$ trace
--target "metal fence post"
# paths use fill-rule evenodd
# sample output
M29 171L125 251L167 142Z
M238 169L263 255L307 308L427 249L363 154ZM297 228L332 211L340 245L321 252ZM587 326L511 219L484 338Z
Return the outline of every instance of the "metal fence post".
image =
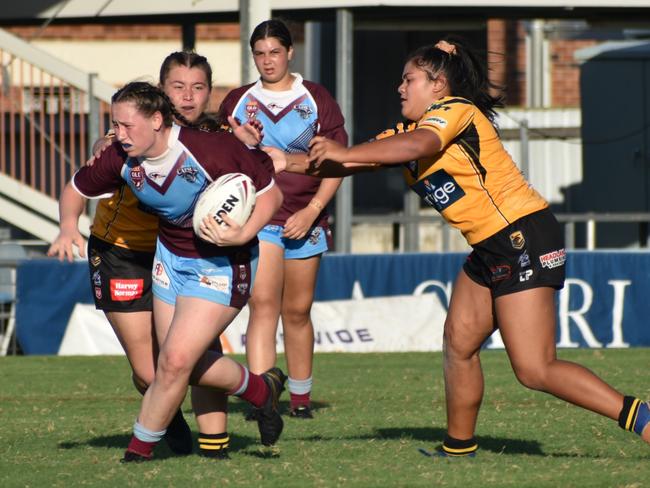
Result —
M409 252L419 252L419 223L416 217L419 215L420 203L420 199L418 195L409 189L408 188L404 194L403 202L405 219L403 223L404 247L404 251Z
M522 173L530 183L529 166L529 145L528 124L528 120L524 119L525 120L521 120L519 129L520 135L520 169Z
M100 123L100 101L95 95L94 83L97 78L97 73L88 73L88 122L87 143L88 151L87 158L91 157L94 142L102 136L99 131ZM94 217L98 201L98 200L93 199L88 201L87 207L89 216Z
M352 11L346 9L338 9L336 13L336 97L345 120L345 126L351 144L353 141L353 112L352 87L353 69L352 65L354 28ZM353 191L353 176L345 177L336 195L335 228L335 251L348 254L351 250Z

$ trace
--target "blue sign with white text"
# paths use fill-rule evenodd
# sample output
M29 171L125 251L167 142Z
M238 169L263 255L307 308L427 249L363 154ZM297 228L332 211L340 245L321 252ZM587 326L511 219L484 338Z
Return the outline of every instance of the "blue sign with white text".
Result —
M567 254L567 278L564 289L558 293L557 308L558 313L557 340L558 347L619 347L650 346L650 252L587 252L578 251ZM437 293L443 304L447 304L457 275L465 259L466 254L419 254L356 255L341 255L333 254L324 256L319 273L315 300L320 301L431 293ZM18 339L25 354L56 354L75 303L92 303L88 268L85 262L71 264L50 260L34 260L22 262L17 271L17 299L16 318Z

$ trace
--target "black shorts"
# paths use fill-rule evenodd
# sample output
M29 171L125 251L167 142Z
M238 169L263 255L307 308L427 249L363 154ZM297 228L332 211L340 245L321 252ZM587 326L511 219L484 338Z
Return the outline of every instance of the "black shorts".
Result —
M131 250L110 244L91 235L88 244L88 256L91 286L96 308L105 312L129 312L152 311L153 297L151 289L151 272L153 264L154 253Z
M474 281L483 286L490 288L493 297L495 297L539 287L551 287L560 290L564 285L566 256L562 228L548 208L521 218L490 237L473 246L473 251L467 258L463 268L467 275Z

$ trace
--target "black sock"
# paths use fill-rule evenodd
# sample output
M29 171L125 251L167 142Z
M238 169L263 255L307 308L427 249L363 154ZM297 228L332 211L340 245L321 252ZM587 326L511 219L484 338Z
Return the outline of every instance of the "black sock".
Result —
M625 430L642 435L643 431L648 424L650 424L650 405L641 401L640 399L630 396L625 396L624 399L622 408L618 418L618 425Z
M446 434L442 447L443 451L447 454L454 456L462 456L470 454L476 452L478 448L478 444L475 437L465 440L456 439Z
M228 433L224 432L225 433L211 434L199 433L198 440L201 455L213 458L227 458L228 456L229 441L230 441Z

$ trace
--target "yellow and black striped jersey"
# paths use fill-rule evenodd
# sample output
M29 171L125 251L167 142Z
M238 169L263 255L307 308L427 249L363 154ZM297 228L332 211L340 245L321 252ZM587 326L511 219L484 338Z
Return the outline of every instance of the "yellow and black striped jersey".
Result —
M437 209L448 222L461 231L470 245L475 244L493 235L517 219L547 207L547 203L539 193L529 185L503 146L495 129L487 117L469 100L457 97L445 97L430 106L419 121L402 123L378 135L377 139L417 129L430 130L438 136L441 142L441 151L435 156L404 164L404 176L409 186L428 204Z
M111 244L136 251L154 252L158 233L158 217L138 209L139 202L127 186L124 185L110 197L105 199L99 200L91 229L91 233L96 237Z

